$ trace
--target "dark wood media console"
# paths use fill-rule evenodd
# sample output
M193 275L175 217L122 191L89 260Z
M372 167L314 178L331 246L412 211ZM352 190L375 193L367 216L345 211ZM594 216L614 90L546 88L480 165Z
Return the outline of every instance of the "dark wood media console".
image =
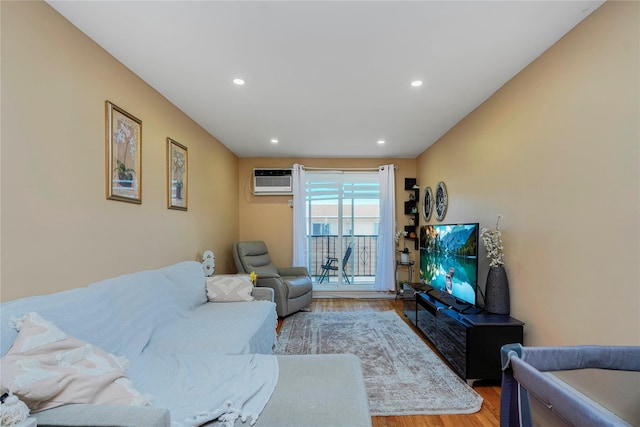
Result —
M458 375L469 381L481 379L501 379L501 371L500 348L505 344L523 342L523 329L524 323L507 315L490 314L477 307L457 300L450 295L423 284L405 284L403 291L404 296L403 309L405 315L433 344Z

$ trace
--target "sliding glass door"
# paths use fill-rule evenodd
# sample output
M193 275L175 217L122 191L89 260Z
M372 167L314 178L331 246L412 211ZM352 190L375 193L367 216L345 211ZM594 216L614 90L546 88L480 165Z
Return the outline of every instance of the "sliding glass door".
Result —
M373 289L379 216L379 184L377 172L306 172L306 213L308 248L308 269L314 277L314 288L328 290L366 290Z

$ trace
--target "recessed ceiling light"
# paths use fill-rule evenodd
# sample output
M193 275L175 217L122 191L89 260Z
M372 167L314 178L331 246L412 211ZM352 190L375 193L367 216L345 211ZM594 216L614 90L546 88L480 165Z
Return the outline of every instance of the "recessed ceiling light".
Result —
M277 144L279 142L278 139L274 138L273 138L269 141L273 144Z
M381 140L383 139L377 141L379 145L380 144L384 144L385 142L385 140Z
M423 81L419 80L415 80L411 82L411 86L414 87L419 87L423 85Z
M240 86L245 84L245 81L243 79L239 78L235 78L234 80L233 78L233 83Z

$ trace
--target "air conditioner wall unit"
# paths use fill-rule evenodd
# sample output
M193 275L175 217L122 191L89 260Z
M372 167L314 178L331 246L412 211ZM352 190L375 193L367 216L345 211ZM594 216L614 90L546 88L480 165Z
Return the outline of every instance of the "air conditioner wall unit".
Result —
M293 193L292 182L292 169L264 168L255 168L253 171L253 195L290 195Z

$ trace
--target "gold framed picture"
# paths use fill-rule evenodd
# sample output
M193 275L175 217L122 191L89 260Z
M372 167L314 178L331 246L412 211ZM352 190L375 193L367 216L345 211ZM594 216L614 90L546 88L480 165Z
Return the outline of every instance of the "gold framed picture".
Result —
M188 152L187 147L170 138L167 138L167 173L168 181L167 185L168 193L168 208L186 211L188 206Z
M107 199L122 201L141 204L142 200L141 193L141 159L142 121L106 100L106 165Z

